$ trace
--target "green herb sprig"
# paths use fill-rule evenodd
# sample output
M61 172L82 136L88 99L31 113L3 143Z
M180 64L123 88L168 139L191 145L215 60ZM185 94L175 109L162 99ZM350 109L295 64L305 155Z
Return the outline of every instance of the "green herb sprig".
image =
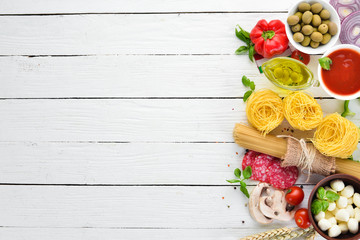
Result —
M325 57L321 58L318 60L321 67L326 70L330 70L330 65L332 64L332 60L328 57Z
M341 115L342 117L353 116L356 114L349 109L349 104L350 100L345 100L344 105L344 111Z
M235 52L235 54L240 55L242 55L247 53L249 54L249 58L253 63L253 57L255 53L254 44L251 42L250 37L250 33L244 30L238 25L237 26L235 29L235 33L238 38L246 44L246 46L240 46Z
M242 82L245 87L251 87L249 88L251 89L246 92L245 93L243 97L243 101L246 102L247 100L254 91L255 89L255 83L245 76L242 77Z
M317 193L318 199L314 200L311 205L311 212L316 215L323 211L325 212L328 208L329 207L329 203L333 202L339 199L340 196L336 193L332 191L327 191L322 187L320 187L317 191Z
M235 175L237 179L227 180L226 181L230 183L240 183L240 189L243 193L248 199L250 197L249 192L248 192L246 183L243 181L250 178L252 174L252 170L250 166L247 166L243 171L242 178L241 175L241 170L238 168L237 167L234 171L234 175Z

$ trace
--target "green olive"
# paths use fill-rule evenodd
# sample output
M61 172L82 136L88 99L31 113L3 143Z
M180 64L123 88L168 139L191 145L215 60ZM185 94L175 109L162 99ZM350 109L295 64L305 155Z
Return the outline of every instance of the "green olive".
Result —
M303 2L298 5L298 10L301 12L309 11L311 8L310 4L305 2Z
M297 42L302 42L304 39L304 35L302 33L298 32L296 32L293 36L294 41Z
M314 13L312 20L312 24L314 27L318 27L321 23L321 19L319 15L315 14Z
M330 22L330 20L324 20L323 19L322 24L324 24L328 25Z
M328 29L328 26L326 24L322 24L318 27L318 31L322 34L323 34L327 33Z
M284 76L284 72L283 72L282 68L278 67L276 69L275 67L274 74L275 78L279 79L283 77Z
M291 27L292 32L298 32L302 29L301 28L300 24L297 24Z
M321 19L326 20L330 18L330 12L328 10L324 9L320 12L320 15Z
M318 32L318 29L315 27L313 27L313 32Z
M310 44L311 47L313 48L317 48L318 47L320 43L318 42L311 41Z
M297 82L301 81L301 79L298 73L294 72L293 71L290 75L291 80L296 83L299 83Z
M306 24L310 24L310 23L312 20L313 15L312 12L308 11L307 11L303 14L302 19L302 21Z
M299 25L302 27L306 24L303 22Z
M313 27L310 25L306 25L302 27L301 31L304 35L308 35L312 34L313 30Z
M338 30L337 25L335 23L331 22L329 22L328 25L328 31L332 36L336 35L336 34Z
M313 32L310 37L312 41L320 43L318 42L321 42L323 39L323 35L319 32Z
M287 23L292 26L297 24L299 21L300 20L298 16L294 15L290 16L287 18Z
M312 4L311 7L311 12L316 13L322 12L320 11L324 8L323 7L320 3L314 3L316 4Z
M323 36L323 41L322 39L321 44L325 44L329 42L331 38L331 35L329 33L325 33Z
M309 46L311 39L309 36L305 36L303 42L302 40L301 45L305 47Z
M303 19L302 18L303 13L300 12L296 12L294 15L299 17L299 19Z

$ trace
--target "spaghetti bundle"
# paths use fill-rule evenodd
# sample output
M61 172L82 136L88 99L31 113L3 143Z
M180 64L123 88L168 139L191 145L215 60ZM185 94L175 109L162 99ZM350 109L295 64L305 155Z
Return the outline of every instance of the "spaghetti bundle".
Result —
M327 156L337 157L342 158L346 158L350 157L355 150L356 150L359 138L359 130L356 125L347 119L341 116L338 113L334 113L325 117L317 129L312 140L315 147L323 154Z
M283 104L281 98L277 94L270 90L259 90L261 91L254 92L249 98L247 102L246 108L246 112L249 123L265 135L280 125L284 118L283 109Z
M291 94L285 97L283 101L284 105L284 113L285 117L292 127L303 131L308 130L314 129L320 124L322 120L323 114L321 107L314 98L307 94L303 92L298 91Z

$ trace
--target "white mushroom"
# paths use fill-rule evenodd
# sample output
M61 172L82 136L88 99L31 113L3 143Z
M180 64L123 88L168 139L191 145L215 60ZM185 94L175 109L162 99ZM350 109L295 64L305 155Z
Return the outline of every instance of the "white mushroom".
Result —
M354 234L356 234L358 232L359 228L359 224L357 220L353 218L350 218L347 224L348 226L349 231Z
M346 222L348 221L350 217L349 212L345 209L341 209L336 213L335 217L337 220Z
M346 208L348 204L347 199L346 197L342 196L340 196L338 200L336 202L337 207L341 209Z
M360 194L359 193L355 193L353 196L353 202L356 206L360 208Z
M348 227L347 223L343 222L342 222L337 226L339 226L342 234L346 234L348 231L349 230Z
M347 198L349 198L353 196L354 192L354 187L352 185L348 185L341 191L341 195Z
M321 219L318 223L319 228L323 231L325 231L329 229L332 225L329 220L328 220L324 218L325 219Z
M343 190L345 186L344 182L342 180L336 179L338 180L334 180L330 182L330 187L334 190L338 192Z
M341 230L339 226L338 225L334 225L329 229L328 234L330 237L336 237L340 235L341 234Z
M270 197L261 197L260 200L259 207L260 205L260 210L266 217L282 221L289 221L293 218L294 214L295 211L287 211L286 208L287 203L286 203L285 199L285 195L284 191L276 190L275 191L273 196L271 196L273 204L270 207L266 200Z
M249 208L250 214L254 220L255 219L258 222L262 224L268 224L272 222L273 220L268 218L260 211L259 206L260 197L264 189L270 187L270 185L266 183L259 183L252 191L250 195L249 202Z
M317 222L318 222L322 219L325 218L325 214L326 216L325 212L322 211L318 214L314 216L316 217L314 217Z
M331 211L335 210L336 206L336 203L335 202L331 202L330 204L329 202L329 206L327 210L330 211Z

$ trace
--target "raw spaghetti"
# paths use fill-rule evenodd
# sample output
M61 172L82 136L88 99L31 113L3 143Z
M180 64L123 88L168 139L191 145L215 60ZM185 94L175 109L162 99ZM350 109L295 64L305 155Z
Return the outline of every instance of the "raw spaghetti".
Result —
M246 112L249 123L265 135L280 125L284 118L283 109L283 104L281 98L277 94L270 90L259 90L261 91L254 92L249 98L247 102L246 108Z
M287 120L293 128L298 129L304 131L313 129L317 127L321 122L323 117L323 113L321 107L313 97L303 92L294 92L284 98L283 102L284 104L284 115Z
M359 138L359 130L355 124L347 119L341 116L337 113L334 113L325 117L317 129L312 140L315 147L323 154L327 156L337 157L342 158L346 158L350 157L355 150L356 150Z

